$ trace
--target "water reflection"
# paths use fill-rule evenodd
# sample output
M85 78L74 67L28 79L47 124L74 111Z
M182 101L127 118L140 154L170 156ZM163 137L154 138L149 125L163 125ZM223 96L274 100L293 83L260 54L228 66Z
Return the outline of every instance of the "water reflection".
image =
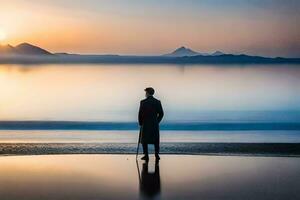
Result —
M249 199L261 200L272 199L282 200L291 199L299 199L300 178L299 173L300 159L295 157L270 157L210 156L168 155L163 155L159 168L154 169L154 163L150 162L144 166L144 170L146 179L142 178L143 171L138 180L135 155L48 155L46 156L0 156L0 199L17 200L21 199L36 200L66 200L107 199L137 200L141 198L142 187L146 194L153 194L162 199L187 199L191 200L208 199L228 199L232 200ZM144 186L155 185L150 191ZM142 161L139 169L143 170ZM148 175L151 171L155 171L152 175Z
M137 167L139 175L139 186L142 197L146 198L150 198L150 199L158 197L160 195L161 189L160 172L159 167L159 163L156 159L155 164L155 168L154 172L149 172L149 160L148 162L144 162L142 166L142 170L141 174L140 174L138 162L137 163Z

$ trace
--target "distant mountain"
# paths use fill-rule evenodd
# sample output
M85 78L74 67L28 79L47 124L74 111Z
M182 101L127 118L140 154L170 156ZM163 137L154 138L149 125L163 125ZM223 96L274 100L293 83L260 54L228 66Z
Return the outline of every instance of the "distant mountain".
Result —
M162 55L164 56L173 57L177 57L192 56L201 55L201 54L197 52L183 46L179 48L172 52L173 53Z
M17 45L15 48L16 52L19 54L37 55L50 55L51 53L39 47L26 43L24 43Z
M215 56L225 55L224 54L224 53L220 51L216 51L210 55Z
M198 55L205 56L210 56L208 55L215 56L224 55L224 53L220 51L215 51L215 52L211 54L207 53L203 53L197 52L188 48L187 48L183 46L168 54L164 54L163 56L172 57L182 57L189 56L187 57L196 56L200 56Z
M60 63L58 64L67 63L100 63L123 64L215 64L219 65L230 64L300 64L300 58L283 58L279 57L273 58L257 56L252 56L243 54L239 55L229 54L225 54L221 51L217 51L211 54L200 53L184 47L180 47L173 52L162 56L136 56L114 55L86 55L62 53L53 54L39 47L27 43L23 43L14 47L10 45L0 46L0 64L41 64Z
M38 55L36 56L45 55L52 55L52 53L41 48L30 44L28 43L22 43L14 47L10 45L0 46L0 54L3 55Z

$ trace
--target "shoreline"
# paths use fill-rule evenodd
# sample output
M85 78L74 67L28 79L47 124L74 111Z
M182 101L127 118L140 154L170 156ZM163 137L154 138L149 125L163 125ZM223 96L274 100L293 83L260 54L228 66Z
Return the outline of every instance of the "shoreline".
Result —
M163 153L159 155L168 156L194 156L223 157L238 157L251 158L249 157L258 158L300 158L300 155L277 155L257 154L208 154L185 154L167 153ZM126 153L122 154L116 153L69 153L67 154L63 153L61 154L0 154L0 158L5 157L20 157L35 156L33 157L40 156L90 156L98 156L96 155L101 156L101 155L106 156L132 156L136 154L132 153ZM143 161L139 158L142 157L142 154L139 154L137 161ZM148 156L152 157L152 153Z
M239 64L243 65L248 64L300 64L300 58L271 57L255 56L243 54L234 54L212 55L178 56L180 57L166 56L149 56L127 55L91 55L69 54L59 54L37 55L23 55L14 54L10 55L4 55L0 56L0 64L175 64L185 64L189 65L202 64L229 65L227 64Z
M228 156L239 156L278 157L300 157L300 143L162 143L161 146L160 151L162 155L205 155ZM131 143L0 143L0 155L50 155L73 154L91 154L130 155L135 155L137 144ZM150 152L154 151L151 144L150 147ZM142 149L140 145L139 153L142 154Z

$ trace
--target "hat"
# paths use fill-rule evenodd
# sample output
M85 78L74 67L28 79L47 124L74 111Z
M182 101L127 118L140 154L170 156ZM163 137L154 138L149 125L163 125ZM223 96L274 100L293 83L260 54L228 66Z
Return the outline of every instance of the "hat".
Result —
M156 92L155 91L152 87L148 87L144 89L144 91L151 95L152 95Z

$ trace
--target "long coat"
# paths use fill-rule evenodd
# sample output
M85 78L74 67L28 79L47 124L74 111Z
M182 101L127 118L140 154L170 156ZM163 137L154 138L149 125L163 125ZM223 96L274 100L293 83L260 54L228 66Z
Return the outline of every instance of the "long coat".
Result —
M140 105L138 117L139 124L141 128L140 130L141 132L141 143L150 144L160 143L159 142L159 124L162 119L164 114L162 106L160 101L156 99L152 96L150 96L140 102Z

